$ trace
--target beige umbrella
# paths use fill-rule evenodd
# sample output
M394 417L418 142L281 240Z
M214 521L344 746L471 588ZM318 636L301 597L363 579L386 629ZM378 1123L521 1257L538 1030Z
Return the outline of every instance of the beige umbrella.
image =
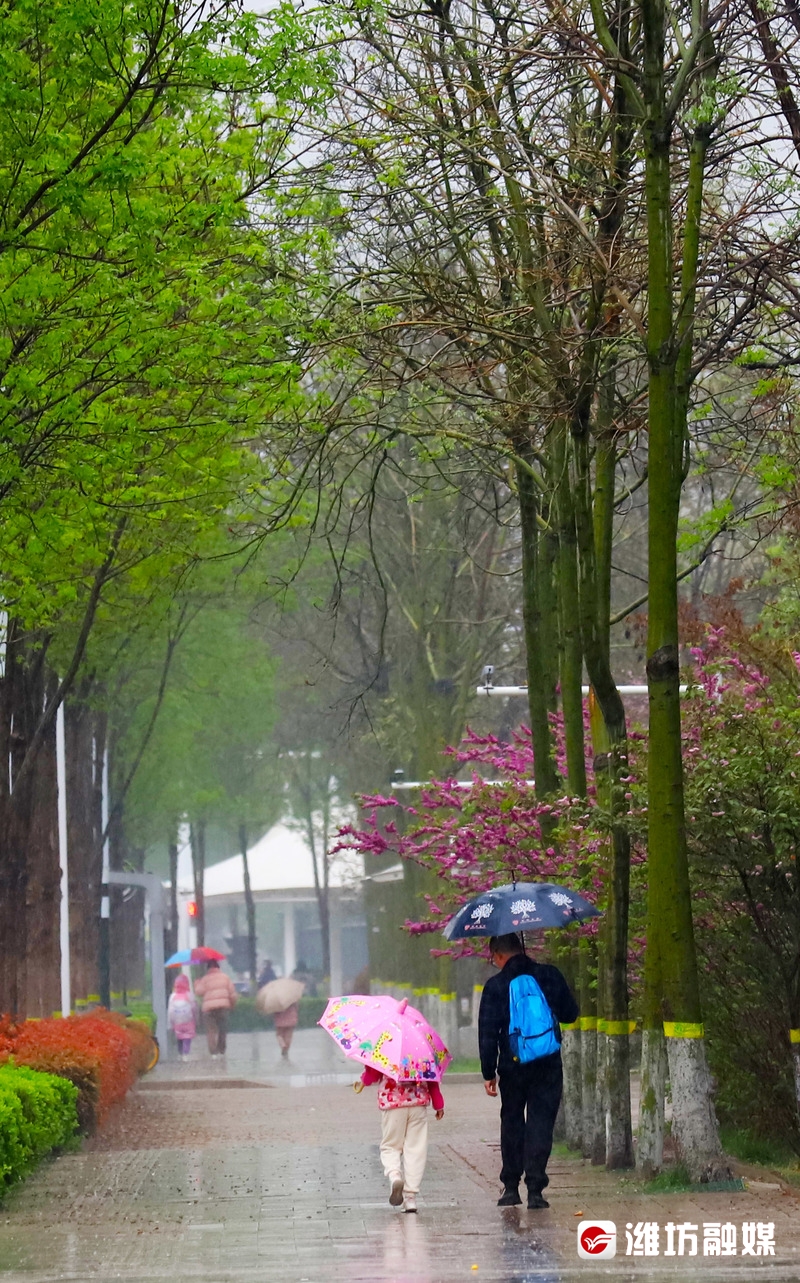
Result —
M283 977L269 982L258 991L255 1001L256 1007L262 1014L267 1015L282 1012L299 1000L305 989L305 985L301 982L290 977Z

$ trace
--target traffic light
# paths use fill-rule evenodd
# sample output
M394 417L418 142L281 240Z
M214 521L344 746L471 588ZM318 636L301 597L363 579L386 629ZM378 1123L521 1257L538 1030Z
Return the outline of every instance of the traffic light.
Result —
M187 913L190 918L196 918L198 913L198 909L197 902L193 900L189 900L187 904Z

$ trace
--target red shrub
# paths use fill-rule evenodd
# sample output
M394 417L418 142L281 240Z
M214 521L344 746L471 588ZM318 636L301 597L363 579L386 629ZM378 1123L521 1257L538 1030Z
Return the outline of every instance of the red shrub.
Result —
M79 1088L79 1114L82 1127L90 1131L107 1113L112 1106L122 1100L138 1076L146 1067L151 1044L146 1030L139 1023L102 1009L69 1017L30 1021L14 1025L8 1017L0 1018L0 1064L12 1058L14 1063L67 1078Z

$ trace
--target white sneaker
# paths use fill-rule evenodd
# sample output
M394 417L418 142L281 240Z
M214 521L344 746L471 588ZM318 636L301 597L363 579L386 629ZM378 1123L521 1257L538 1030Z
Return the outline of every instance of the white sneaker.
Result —
M391 1189L389 1197L389 1204L396 1207L403 1203L403 1199L404 1183L402 1178L398 1176L391 1178Z
M416 1196L413 1194L406 1194L404 1199L403 1208L403 1213L416 1213L418 1209L417 1210Z

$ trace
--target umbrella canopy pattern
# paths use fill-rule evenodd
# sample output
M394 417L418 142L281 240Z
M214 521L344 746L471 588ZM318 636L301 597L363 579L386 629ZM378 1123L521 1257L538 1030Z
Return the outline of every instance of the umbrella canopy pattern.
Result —
M599 911L579 894L563 886L545 883L518 883L489 890L465 904L442 932L448 940L465 939L477 936L494 936L514 932L559 928L599 916Z
M405 999L399 1001L389 995L351 995L331 998L319 1023L334 1039L349 1058L374 1069L396 1081L440 1081L452 1058L439 1035L416 1008L410 1007Z
M165 963L165 967L189 965L199 965L213 960L220 961L225 960L225 955L207 946L199 946L194 948L181 950L173 954Z
M258 991L255 1001L257 1009L264 1015L275 1014L285 1011L300 999L306 987L303 983L290 977L281 977L269 982Z

